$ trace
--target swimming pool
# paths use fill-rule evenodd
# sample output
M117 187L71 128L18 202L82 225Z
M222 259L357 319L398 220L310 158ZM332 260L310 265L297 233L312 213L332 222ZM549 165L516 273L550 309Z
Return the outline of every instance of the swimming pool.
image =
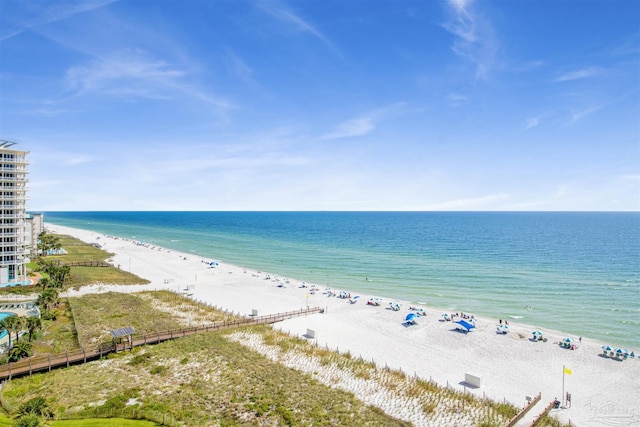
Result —
M0 312L0 321L5 318L16 314L9 312L8 312ZM6 330L2 330L2 331L0 334L0 339L4 338L7 334L7 332Z

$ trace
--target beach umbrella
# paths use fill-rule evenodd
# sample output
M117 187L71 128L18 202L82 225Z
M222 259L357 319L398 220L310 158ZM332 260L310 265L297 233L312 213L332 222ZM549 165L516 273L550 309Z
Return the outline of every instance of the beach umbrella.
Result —
M532 334L534 338L538 338L542 336L542 331L538 330L534 330L532 333Z
M448 313L444 313L443 312L442 317L446 319L447 317L448 319L449 315Z
M603 345L602 348L605 351L610 352L608 351L613 351L613 348L609 345Z
M500 325L496 326L496 332L502 334L507 334L509 329L509 326L507 325Z
M475 328L475 327L476 326L471 323L467 322L464 320L460 320L456 322L454 322L458 324L467 331L470 331Z
M416 314L414 313L410 313L406 315L405 320L408 321L413 320L416 316Z
M574 340L570 338L566 338L562 341L567 344L571 344L573 341Z
M632 351L630 354L631 359L632 358L635 358L635 353Z

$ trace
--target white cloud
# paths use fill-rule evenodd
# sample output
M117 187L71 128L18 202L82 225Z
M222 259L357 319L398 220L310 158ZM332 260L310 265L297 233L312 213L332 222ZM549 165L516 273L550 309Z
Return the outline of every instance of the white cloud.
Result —
M540 122L540 117L533 117L527 119L527 123L525 129L529 129L538 126Z
M363 117L360 118L349 120L339 125L336 130L321 137L321 139L335 139L349 137L362 136L369 133L375 129L375 123L371 117Z
M450 106L457 107L466 104L468 101L468 97L464 95L457 93L450 93L447 97L448 102Z
M71 166L87 163L93 161L93 157L88 155L72 155L70 156L65 158L63 162L64 165Z
M231 107L227 102L212 95L202 88L196 88L182 80L188 73L160 59L156 59L139 50L126 50L98 58L87 64L69 68L66 73L67 86L74 95L105 95L119 98L171 99L177 94L189 97L222 108Z
M122 90L121 85L133 82L144 83L160 83L167 82L171 79L182 76L183 72L172 68L164 61L145 58L145 55L137 51L128 51L97 60L88 65L73 67L67 70L67 80L70 87L74 90L81 92L96 90L102 90L114 86Z
M560 82L577 80L581 79L594 77L602 74L603 70L598 67L587 67L566 72L560 74L553 80L556 82Z
M37 10L36 15L32 17L23 19L16 25L12 28L2 28L8 32L0 33L0 41L4 41L22 33L27 30L69 18L75 15L94 10L110 4L118 0L82 0L80 1L50 2L43 2L46 7L41 10ZM34 2L29 2L29 6L33 6Z
M499 41L495 38L492 27L488 21L482 16L473 11L473 0L449 0L448 3L452 13L452 19L443 25L445 29L456 37L452 46L453 52L474 64L476 68L476 77L483 79L487 78L489 72L494 66L499 46Z
M571 122L576 122L581 120L585 117L590 115L598 111L602 108L604 107L604 105L600 105L598 106L592 107L578 111L572 111L571 114Z
M341 56L338 50L332 42L327 37L311 24L291 11L283 7L273 3L263 2L259 2L258 4L261 9L279 20L292 26L298 30L312 35L319 40L337 54Z
M361 136L371 133L376 127L379 122L387 119L401 109L406 103L400 102L379 109L360 117L348 120L342 123L334 130L320 137L320 139L334 139Z
M495 203L508 199L510 196L504 193L495 194L477 197L460 199L442 202L427 207L426 210L463 210L484 209L493 210L500 209L500 206L496 206Z

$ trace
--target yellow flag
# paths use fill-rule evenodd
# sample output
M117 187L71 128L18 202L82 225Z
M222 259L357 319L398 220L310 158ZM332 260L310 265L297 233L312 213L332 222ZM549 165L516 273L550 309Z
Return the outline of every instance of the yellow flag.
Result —
M572 372L569 368L563 367L564 373L571 375L572 373Z

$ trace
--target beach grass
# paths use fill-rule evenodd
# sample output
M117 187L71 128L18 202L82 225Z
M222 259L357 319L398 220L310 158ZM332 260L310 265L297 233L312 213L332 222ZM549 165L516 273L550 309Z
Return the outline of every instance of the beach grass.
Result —
M34 355L45 354L55 354L73 350L78 348L78 339L73 317L69 304L67 299L62 299L56 310L57 315L55 320L43 320L43 328L35 334L33 345Z
M187 298L168 291L157 291L132 294L110 292L102 294L90 294L75 298L70 298L70 303L75 321L79 344L85 348L96 348L100 343L112 340L109 331L125 327L132 327L137 334L142 334L177 329L194 324L198 326L226 320L232 320L233 316L199 304Z
M53 421L50 423L51 427L149 427L160 426L161 424L146 420L136 420L120 418L88 418L90 419L70 420L63 420Z
M266 326L253 326L239 331L225 331L226 335L240 343L245 343L250 348L273 358L289 366L296 366L304 371L305 367L313 377L332 385L354 388L357 397L365 398L369 394L386 395L380 399L381 405L400 406L404 411L418 413L414 416L429 425L469 425L489 427L503 425L519 411L515 406L486 399L480 399L470 394L462 392L408 375L402 371L378 367L374 363L347 353L341 353L313 345L298 337L294 337ZM340 385L335 383L337 378L341 378Z
M76 287L84 285L97 283L129 285L134 284L147 284L149 281L126 271L120 269L115 266L104 267L90 266L72 266L69 277L66 282L66 287ZM59 262L67 264L71 263L107 261L114 255L101 249L70 236L57 234L62 247L68 253L64 255L52 255L41 258L47 261Z
M48 396L60 416L95 416L109 411L123 414L146 411L167 414L188 426L196 426L218 423L222 425L372 425L404 426L409 424L388 416L378 409L364 404L350 393L321 384L310 376L267 359L263 356L227 339L219 332L191 336L158 345L112 355L100 361L10 381L3 391L3 398L13 408L35 396Z
M412 424L385 414L385 400L373 405L347 385L354 382L368 384L385 399L413 411L407 402L414 402L419 414L432 425L462 425L485 426L502 425L518 411L514 406L482 399L425 381L396 370L377 367L374 363L355 356L312 345L306 340L277 331L269 326L251 326L228 331L197 334L151 346L140 347L108 356L93 362L9 381L2 390L2 406L12 414L23 403L34 397L45 397L60 419L89 419L99 417L145 418L153 421L170 420L167 425L276 425L407 426ZM139 334L232 319L232 314L221 312L172 292L160 291L131 294L113 293L89 294L69 299L65 319L55 329L44 331L43 338L64 337L69 346L77 338L77 343L89 347L109 338L109 330L132 325ZM246 344L255 338L265 346L271 356ZM314 371L304 371L304 363L314 362ZM62 424L60 425L116 425L118 424ZM551 417L548 426L559 425Z

